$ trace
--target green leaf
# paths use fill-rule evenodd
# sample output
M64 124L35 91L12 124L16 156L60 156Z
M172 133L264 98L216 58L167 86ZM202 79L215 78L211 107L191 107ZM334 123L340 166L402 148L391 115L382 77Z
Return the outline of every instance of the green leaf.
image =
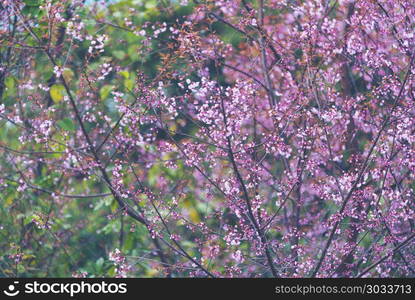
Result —
M98 271L101 271L102 268L104 263L104 260L101 256L96 262L96 267Z
M30 16L29 15L33 16L37 16L40 12L40 11L39 7L35 6L25 6L22 10L22 14L26 16Z
M9 90L13 90L15 88L16 84L16 79L14 77L10 76L5 79L5 84L6 88L11 89Z
M131 76L130 75L128 71L121 71L117 74L119 74L125 78L126 79L127 79Z
M62 74L66 82L70 82L74 77L75 76L74 72L70 69L68 68L66 68L64 69Z
M58 103L63 100L63 99L65 95L65 89L63 85L59 84L54 84L50 89L50 95L52 99L55 103Z
M56 123L63 129L68 131L72 131L72 132L76 131L76 129L75 125L72 120L68 118L65 118L61 120Z
M16 88L17 84L16 84L17 82L15 78L11 76L7 77L6 78L4 84L6 88L4 93L3 96L4 97L6 98L12 96L16 93ZM6 102L5 104L8 105L10 104Z
M145 2L145 8L149 10L153 9L157 7L157 1L155 0L149 0Z
M110 94L111 90L112 92L113 86L109 85L104 85L100 90L100 96L102 100L107 99Z
M24 3L28 6L40 6L42 2L41 0L23 0Z
M130 58L132 61L136 61L139 60L140 57L138 53L139 53L139 46L135 45L133 45L128 48L128 54Z
M132 90L134 86L135 83L134 80L130 79L126 79L125 81L124 79L124 85L128 90Z
M115 50L111 53L115 56L114 57L120 60L123 60L125 57L126 53L123 51L119 50Z

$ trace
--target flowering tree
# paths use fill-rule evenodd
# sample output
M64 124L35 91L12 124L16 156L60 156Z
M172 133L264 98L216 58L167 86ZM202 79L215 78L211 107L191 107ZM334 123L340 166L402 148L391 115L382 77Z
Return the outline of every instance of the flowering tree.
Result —
M415 131L414 56L415 5L412 0L313 0L120 1L113 4L46 0L3 0L1 5L0 136L1 249L4 254L0 265L5 275L82 276L312 277L409 277L415 275L415 181Z

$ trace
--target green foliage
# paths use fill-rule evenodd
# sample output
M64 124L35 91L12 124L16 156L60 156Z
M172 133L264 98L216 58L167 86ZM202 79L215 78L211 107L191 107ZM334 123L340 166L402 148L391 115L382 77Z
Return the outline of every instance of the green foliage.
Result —
M30 175L31 184L44 190L33 189L23 184L17 172L7 180L1 179L0 204L0 276L42 277L46 276L67 277L74 272L87 272L90 277L115 276L115 265L108 260L108 253L118 247L132 257L141 257L145 249L152 249L147 230L129 218L124 217L113 197L103 196L92 198L68 198L58 194L84 195L86 190L89 194L109 193L108 188L93 176L87 177L79 173L65 174L51 170L47 163L37 162L36 173ZM142 54L142 38L125 29L125 18L130 18L135 25L142 26L146 21L155 20L160 16L158 1L125 0L113 2L105 7L95 7L94 14L90 11L94 4L89 1L85 7L76 11L85 24L85 30L91 35L104 34L108 37L104 53L97 58L93 57L88 62L88 70L84 69L90 41L76 41L66 37L61 47L53 53L58 65L63 66L63 76L73 93L82 100L83 95L77 89L84 72L95 73L106 62L115 62L122 67L121 72L110 72L107 79L98 84L97 94L102 102L96 104L116 120L119 115L115 110L111 92L117 87L128 95L136 86L138 68L150 79L154 77L161 62L158 49ZM70 115L57 115L50 132L52 142L45 145L39 142L21 151L34 152L44 152L44 159L60 160L68 149L65 145L69 134L74 134L78 128L78 122ZM54 79L53 69L42 51L33 50L30 54L33 59L36 78L49 88L42 91L39 97L51 98L50 107L60 108L70 104L64 100L67 94L61 82ZM51 33L45 18L44 0L23 0L22 15L33 23L33 34L24 35L24 44L28 47L38 47L38 38L45 42L50 33L52 45L58 41L58 27ZM23 70L16 68L4 80L4 90L1 96L1 102L6 108L16 106L22 101L20 92L23 82L19 79ZM0 119L0 144L20 150L21 144L16 125ZM173 171L154 165L152 169L150 182L155 183L160 175L166 173L172 181L184 175L183 167ZM159 272L146 262L137 262L132 264L142 276L158 276ZM191 11L176 6L171 14L162 16L161 21L172 22ZM14 163L5 152L1 152L0 163L3 171L11 171ZM71 179L71 190L64 190L61 182L63 177ZM34 106L26 114L50 114L50 111L41 111ZM193 208L193 219L198 218L197 208ZM17 264L14 260L14 256L23 254ZM137 14L131 15L130 8L136 8ZM87 130L95 130L95 125L89 124ZM100 23L104 15L109 24ZM194 207L194 202L190 198L188 206ZM30 124L17 124L33 129ZM64 2L64 18L68 3ZM121 233L124 240L120 244Z

